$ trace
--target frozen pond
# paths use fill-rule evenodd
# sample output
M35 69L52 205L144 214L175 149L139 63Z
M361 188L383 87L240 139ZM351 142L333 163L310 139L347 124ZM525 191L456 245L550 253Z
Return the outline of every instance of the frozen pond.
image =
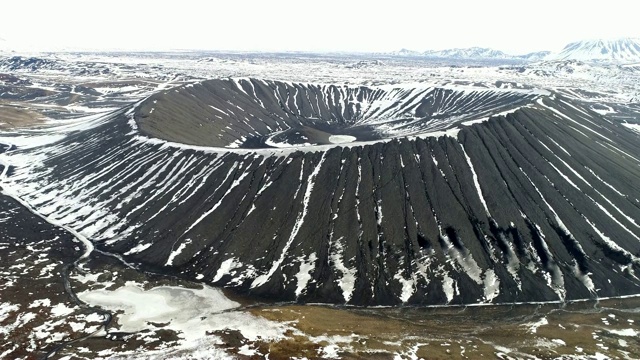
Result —
M115 312L124 312L117 318L120 325L120 331L133 333L160 326L181 332L185 341L195 341L204 337L210 332L218 330L229 329L237 330L247 339L255 340L259 338L266 339L276 339L282 336L285 326L265 319L259 318L247 313L231 310L241 305L227 298L220 290L205 286L201 289L194 289L170 286L160 286L146 290L139 286L130 282L125 286L112 290L98 290L82 292L77 295L81 300L90 304Z
M353 142L358 139L357 138L353 136L345 135L332 135L329 137L329 141L334 144L347 143Z

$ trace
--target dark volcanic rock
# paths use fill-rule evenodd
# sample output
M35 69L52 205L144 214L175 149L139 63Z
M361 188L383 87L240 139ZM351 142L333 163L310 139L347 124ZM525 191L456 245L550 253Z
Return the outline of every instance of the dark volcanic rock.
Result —
M436 89L406 90L289 84L254 80L218 80L155 94L137 108L121 110L78 131L54 145L12 153L37 156L42 161L18 168L9 180L33 206L91 237L98 245L147 266L265 298L307 302L345 303L364 305L429 304L563 300L639 293L640 221L640 146L636 134L567 99L522 93ZM324 133L380 138L401 134L396 139L339 146L307 146L284 149L267 148L264 139L291 128L323 145ZM218 147L204 148L173 144L139 135L132 127L136 118L143 132L179 142ZM466 127L459 123L517 107L521 109ZM221 149L239 139L261 138L251 148ZM449 136L424 135L431 130L449 130ZM359 135L353 129L362 125L370 126Z

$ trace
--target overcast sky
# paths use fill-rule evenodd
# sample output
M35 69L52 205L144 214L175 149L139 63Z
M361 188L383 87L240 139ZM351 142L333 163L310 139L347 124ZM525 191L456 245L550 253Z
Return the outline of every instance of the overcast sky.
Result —
M175 0L153 1L127 0L94 0L88 1L56 0L32 0L28 1L5 1L0 6L3 15L0 24L0 46L43 51L66 49L131 50L168 50L173 49L335 51L391 51L406 48L419 51L472 46L490 47L513 54L542 50L558 51L569 42L584 39L632 37L640 37L637 0L578 1L554 0L507 1L503 0L418 1L398 0L360 1L338 0L264 0L260 1L238 0L216 1Z

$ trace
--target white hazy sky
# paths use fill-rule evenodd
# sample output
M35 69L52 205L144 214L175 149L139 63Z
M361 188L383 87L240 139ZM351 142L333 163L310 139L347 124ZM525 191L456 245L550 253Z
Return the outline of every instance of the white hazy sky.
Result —
M154 1L132 0L32 0L28 1L5 1L1 3L0 46L45 51L65 49L134 50L205 49L213 50L382 51L390 51L405 48L419 51L472 46L490 47L514 54L540 50L559 50L569 42L584 39L632 37L640 37L639 11L640 3L636 0L579 1L567 0L531 0L527 1L485 0L470 1L466 0L419 1L399 0L358 1L340 0L305 1L301 0L234 0L218 1L174 0Z

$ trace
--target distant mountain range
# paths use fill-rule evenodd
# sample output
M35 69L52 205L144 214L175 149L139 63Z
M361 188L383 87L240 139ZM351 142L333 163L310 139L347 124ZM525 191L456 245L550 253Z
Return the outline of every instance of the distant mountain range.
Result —
M462 48L456 48L441 50L430 50L422 52L405 49L388 53L388 55L397 56L407 56L437 59L476 60L516 60L532 62L543 60L568 60L591 61L628 62L640 62L640 39L628 39L608 40L588 40L575 42L568 44L560 53L553 53L549 51L542 51L521 55L511 55L495 49L478 47Z
M511 55L495 49L478 47L472 47L468 48L456 48L441 50L430 50L421 52L404 49L390 53L388 55L401 56L405 56L422 57L436 59L448 59L471 60L489 60L493 59L500 60L515 60L536 61L541 60L550 55L551 51L546 51L534 52L522 55Z
M564 60L574 60L586 62L631 63L640 63L640 39L634 38L623 38L614 40L585 40L569 43L560 52L554 53L550 51L538 51L520 55L512 55L496 49L480 47L454 48L439 50L416 51L404 48L398 51L383 53L376 53L376 55L407 57L416 57L430 59L453 60L508 61L535 62L545 60L551 61ZM0 36L0 52L6 53L13 52L20 47L14 43Z

